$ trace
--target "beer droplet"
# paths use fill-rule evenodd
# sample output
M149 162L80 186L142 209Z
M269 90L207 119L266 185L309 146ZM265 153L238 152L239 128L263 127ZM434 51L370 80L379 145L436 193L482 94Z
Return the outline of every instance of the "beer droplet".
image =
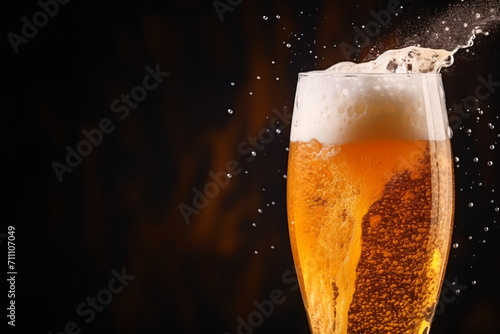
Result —
M459 244L457 243L455 243L451 246L455 249L457 249L459 246Z

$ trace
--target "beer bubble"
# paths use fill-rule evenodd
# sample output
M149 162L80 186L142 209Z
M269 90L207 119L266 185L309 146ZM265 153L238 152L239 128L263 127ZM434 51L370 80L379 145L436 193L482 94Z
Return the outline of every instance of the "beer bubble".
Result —
M475 203L471 202L467 204L469 205L468 206L471 208L475 205L473 204Z
M488 161L487 164L488 166L492 166L493 165L493 161Z
M455 243L451 246L455 249L457 249L459 246L459 244L457 243Z

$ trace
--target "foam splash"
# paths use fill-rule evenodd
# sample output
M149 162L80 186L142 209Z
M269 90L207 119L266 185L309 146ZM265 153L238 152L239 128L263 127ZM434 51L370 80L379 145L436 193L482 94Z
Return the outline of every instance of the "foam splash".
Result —
M455 53L442 49L438 50L434 49L417 47L408 47L401 49L389 50L380 55L377 59L365 63L341 62L336 64L326 70L327 72L344 73L434 73L438 73L444 67L448 67L452 65L454 60L453 55Z

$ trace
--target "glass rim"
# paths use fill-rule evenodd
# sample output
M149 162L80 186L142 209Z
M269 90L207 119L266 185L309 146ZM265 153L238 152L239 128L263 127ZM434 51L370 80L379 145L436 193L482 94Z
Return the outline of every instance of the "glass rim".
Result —
M298 72L298 77L312 76L316 76L320 77L322 76L326 77L330 76L351 77L384 77L397 76L401 77L408 76L406 77L421 76L433 76L440 77L443 75L440 73L431 72L421 73L374 73L352 72L330 72L326 70L317 70L313 71Z

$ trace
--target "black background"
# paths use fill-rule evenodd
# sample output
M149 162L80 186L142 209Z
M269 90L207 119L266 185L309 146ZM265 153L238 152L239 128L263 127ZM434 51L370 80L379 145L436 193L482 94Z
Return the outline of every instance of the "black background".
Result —
M238 333L238 317L246 319L257 309L253 302L269 299L273 290L280 289L285 300L252 331L256 333L309 333L300 295L290 280L293 263L289 246L285 202L288 126L252 158L238 150L239 145L268 126L274 109L292 108L297 72L325 68L347 58L338 47L342 42L353 44L354 28L374 20L369 11L386 9L387 1L243 1L219 17L211 1L102 2L73 0L59 7L58 13L15 53L7 36L10 31L20 35L23 15L30 20L41 7L34 1L2 3L4 53L1 128L3 212L2 234L14 225L16 241L16 328L6 326L8 333L28 329L43 333L61 333L68 322L75 321L81 333ZM498 333L500 329L499 247L499 168L498 150L500 94L496 91L479 104L483 114L475 110L459 118L452 141L456 165L456 216L453 242L460 246L451 250L444 293L431 333ZM494 31L488 36L479 36L470 52L461 49L452 68L442 70L449 109L475 93L479 76L500 82L500 34ZM370 42L382 49L397 46L417 16L438 16L454 1L401 1L404 10ZM67 144L74 149L84 138L81 131L95 129L103 118L110 118L115 127L60 183L51 165L55 161L65 163ZM193 188L202 189L210 180L209 172L223 172L228 162L235 159L242 168L187 225L178 208L181 203L192 206ZM148 65L170 74L123 120L110 107L113 101L142 83ZM112 270L122 271L135 277L89 322L75 311L78 305L105 289L113 276ZM6 264L7 240L2 237L0 246ZM452 281L462 289L458 295L451 292ZM368 52L364 47L355 59L363 59ZM9 301L4 297L4 313Z

